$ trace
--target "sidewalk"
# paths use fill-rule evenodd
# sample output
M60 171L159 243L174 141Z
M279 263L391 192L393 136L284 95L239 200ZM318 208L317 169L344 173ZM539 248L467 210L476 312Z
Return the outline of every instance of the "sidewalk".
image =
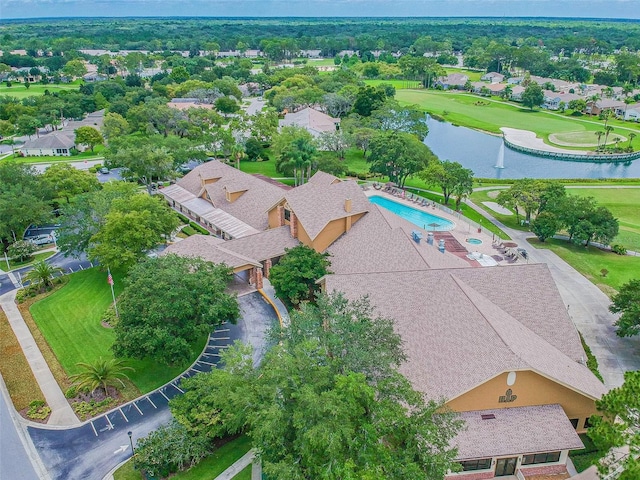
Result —
M0 296L0 307L4 311L38 383L48 405L52 411L48 425L75 425L80 423L74 412L57 383L22 316L15 303L17 289Z
M213 480L231 480L245 468L253 462L255 456L255 452L252 448L251 450L229 467ZM255 469L255 466L252 468Z

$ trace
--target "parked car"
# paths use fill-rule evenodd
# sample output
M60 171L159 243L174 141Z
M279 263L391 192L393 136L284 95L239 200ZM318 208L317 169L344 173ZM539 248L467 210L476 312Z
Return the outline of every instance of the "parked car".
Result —
M32 237L27 238L26 240L38 246L53 243L54 239L53 238L53 234L46 235L42 234L44 235L39 235Z
M99 168L101 169L99 170L101 174L107 174L111 171L106 167L101 167L103 168Z

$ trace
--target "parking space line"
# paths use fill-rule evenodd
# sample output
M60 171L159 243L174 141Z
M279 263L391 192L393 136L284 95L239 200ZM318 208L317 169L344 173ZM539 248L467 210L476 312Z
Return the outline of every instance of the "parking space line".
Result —
M178 387L178 386L173 383L170 384L180 392L184 394L184 391Z
M215 330L214 334L220 332L228 332L231 330L229 329L218 329L216 330Z
M162 390L158 390L159 393L168 401L170 400L167 396Z
M203 356L209 356L220 357L220 354L214 353L204 353Z
M124 418L127 423L129 423L129 421L125 414L124 413L121 408L118 408L118 409Z
M196 363L201 363L212 366L216 366L216 364L210 362L202 361L204 360L200 360Z
M146 397L148 401L152 404L153 407L157 409L157 407L153 401L151 400L149 396Z
M143 413L137 405L135 401L131 403L133 404L133 405L140 414L141 416L145 415Z
M95 427L92 420L91 422L90 420L90 423L94 432L94 433L97 438L98 434Z
M108 416L109 415L105 415L105 417L110 427L110 429L113 429L114 428L113 425L110 420Z
M210 340L228 340L231 338L229 337L211 337Z
M191 370L195 371L199 373L203 373L205 372L194 367L193 366L190 370Z

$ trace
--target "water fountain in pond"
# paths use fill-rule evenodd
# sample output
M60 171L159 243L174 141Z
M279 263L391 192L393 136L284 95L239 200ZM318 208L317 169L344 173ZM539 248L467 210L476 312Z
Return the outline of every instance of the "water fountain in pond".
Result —
M504 169L504 161L505 149L504 140L501 144L498 155L497 162L494 168Z
M494 168L504 168L504 143L503 141L501 145L500 143L500 150L498 150L498 160L495 165Z

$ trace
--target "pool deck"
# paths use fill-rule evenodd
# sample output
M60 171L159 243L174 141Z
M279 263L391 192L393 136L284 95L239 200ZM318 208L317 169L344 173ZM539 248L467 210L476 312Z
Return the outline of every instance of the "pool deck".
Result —
M442 218L453 222L454 226L453 230L448 230L459 243L466 248L469 254L474 256L475 260L467 257L467 260L474 266L486 266L507 265L511 264L493 245L495 237L492 233L484 229L480 233L476 227L471 226L461 214L452 215L436 207L430 206L424 207L404 198L392 195L382 190L377 190L369 187L364 193L368 196L381 196L398 203ZM433 231L415 226L415 230L422 233L425 240L428 233ZM482 240L482 244L477 245L466 242L470 238L474 238ZM497 255L503 257L503 260L496 261L492 258ZM522 257L515 263L523 263Z

